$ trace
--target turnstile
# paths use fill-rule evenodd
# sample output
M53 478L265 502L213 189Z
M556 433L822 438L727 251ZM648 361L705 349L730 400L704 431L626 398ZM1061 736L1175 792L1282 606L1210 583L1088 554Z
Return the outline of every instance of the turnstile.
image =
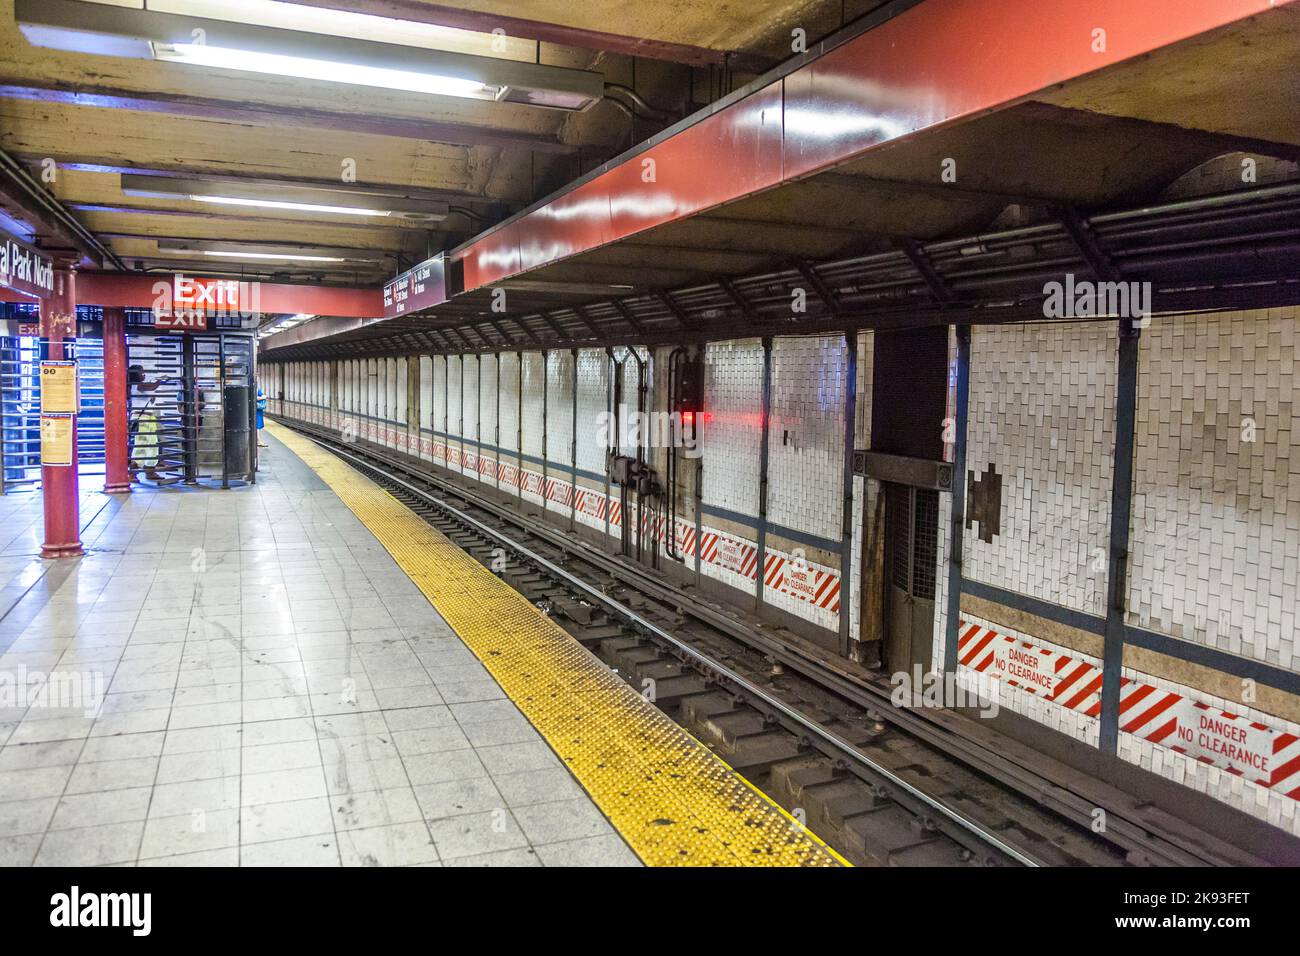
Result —
M0 336L0 476L3 480L0 490L8 491L33 488L39 484L41 476L39 363L49 355L46 339L29 336ZM81 409L77 422L77 440L80 474L103 474L105 458L104 403L102 341L96 338L79 337L63 340L65 356L77 362Z
M135 479L158 484L189 483L218 480L227 488L231 480L253 481L256 467L255 446L237 435L251 428L251 411L247 398L231 402L231 396L248 395L254 387L254 338L242 333L178 334L132 332L127 335L130 382L130 466ZM232 415L240 417L238 424L229 420Z

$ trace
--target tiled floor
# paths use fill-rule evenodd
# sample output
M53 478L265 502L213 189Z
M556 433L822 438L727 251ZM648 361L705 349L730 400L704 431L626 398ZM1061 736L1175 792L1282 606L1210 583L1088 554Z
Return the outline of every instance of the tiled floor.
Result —
M0 859L2 865L183 864L232 865L637 865L637 859L527 721L367 530L297 458L271 438L257 486L227 492L187 489L140 491L122 500L86 493L83 504L85 559L42 563L35 555L40 534L40 499L29 493L0 498Z

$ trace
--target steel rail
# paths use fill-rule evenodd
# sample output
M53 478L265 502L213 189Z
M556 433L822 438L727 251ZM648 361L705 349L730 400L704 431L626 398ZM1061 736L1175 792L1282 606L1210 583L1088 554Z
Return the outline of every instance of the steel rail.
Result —
M456 484L366 446L371 462L348 455L376 474L391 478L376 462L401 471L515 525L535 537L617 577L636 590L674 606L729 638L790 668L821 687L865 709L945 755L1081 828L1089 828L1094 809L1106 805L1109 825L1103 838L1117 847L1144 855L1153 863L1168 865L1239 865L1258 861L1248 853L1226 854L1158 827L1126 818L1123 809L1107 805L1116 795L1087 795L1056 783L1051 777L1014 758L997 752L956 724L960 718L950 714L923 715L904 708L889 707L889 692L832 664L798 643L775 639L651 576L644 570L615 559L587 543L538 525ZM312 425L285 420L286 424L335 452L335 438Z
M330 452L364 469L380 472L385 478L452 516L455 520L513 551L567 585L640 629L673 646L678 652L737 687L774 713L778 713L805 733L821 741L841 757L847 757L865 766L869 771L1010 858L1026 866L1042 866L1042 862L991 833L976 821L925 793L866 755L853 744L817 723L720 662L687 644L627 606L603 593L548 559L426 491L394 475L384 472L373 463L340 449L332 443L313 437L313 441Z

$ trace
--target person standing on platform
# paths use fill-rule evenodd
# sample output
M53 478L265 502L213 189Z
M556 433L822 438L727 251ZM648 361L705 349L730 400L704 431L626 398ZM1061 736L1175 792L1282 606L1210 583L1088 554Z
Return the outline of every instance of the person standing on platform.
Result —
M256 394L256 414L257 446L264 448L269 446L262 440L261 432L264 427L264 415L267 405L267 401L262 386L258 384Z

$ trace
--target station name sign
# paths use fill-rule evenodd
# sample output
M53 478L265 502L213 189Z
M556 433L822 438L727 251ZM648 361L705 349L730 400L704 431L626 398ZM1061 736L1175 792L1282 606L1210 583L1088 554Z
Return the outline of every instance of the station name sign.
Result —
M384 318L392 318L438 305L446 300L445 281L445 264L443 254L423 262L393 279L383 287Z
M52 258L0 231L0 284L24 294L40 298L48 298L54 294L54 270Z

